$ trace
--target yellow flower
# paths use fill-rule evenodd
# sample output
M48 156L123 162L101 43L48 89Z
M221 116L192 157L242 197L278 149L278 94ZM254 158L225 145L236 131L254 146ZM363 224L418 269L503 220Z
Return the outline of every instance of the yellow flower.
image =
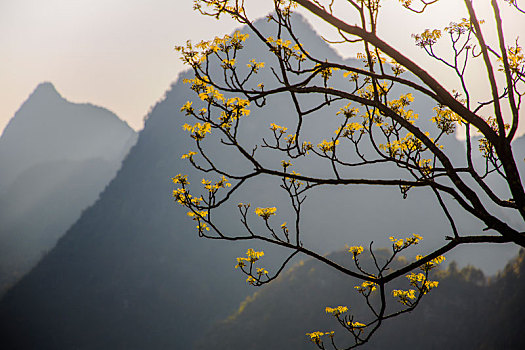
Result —
M191 151L186 154L183 154L181 157L181 159L185 159L187 158L192 159L193 155L195 155L198 153L194 152Z
M173 178L172 179L173 183L178 184L176 183L180 183L182 185L188 185L189 183L189 181L187 179L187 175L178 174Z
M325 310L326 313L330 313L334 316L339 316L339 315L348 311L348 308L345 306L338 306L334 308L330 307L326 307Z
M286 170L287 167L292 166L292 163L284 160L282 160L281 163L282 167Z
M263 275L267 275L268 273L268 271L266 269L262 268L257 268L256 270L258 276L259 274L259 277Z
M421 266L420 265L420 269L424 271L428 271L434 268L438 265L445 261L445 257L443 256L439 256L435 258L426 263ZM420 255L417 255L416 258L417 261L422 259L424 257Z
M251 248L247 250L246 255L247 255L250 262L252 263L260 259L260 257L264 256L264 252L262 251L259 252L255 251Z
M253 285L255 285L257 281L256 280L253 276L248 276L246 280L247 283Z
M361 246L351 246L348 251L353 254L353 259L355 260L357 256L363 252L364 250L365 249Z
M332 141L328 141L324 140L319 144L316 146L322 151L326 153L327 152L332 152L335 150L335 146L339 144L339 140Z
M193 218L193 220L199 220L204 218L208 215L208 211L204 210L205 211L191 211L187 213L188 216Z
M287 143L289 146L295 143L296 141L296 136L295 134L291 134L287 136L284 139Z
M236 60L234 59L226 60L228 59L223 59L222 62L223 63L222 66L224 68L232 68L235 64Z
M250 260L248 258L240 257L239 257L235 259L237 259L237 265L235 266L236 270L237 268L241 268L247 265L244 263Z
M275 215L276 211L276 207L262 208L257 207L255 210L255 213L259 216L266 220L268 220L271 215Z
M412 300L416 299L415 290L410 290L406 291L402 290L393 290L392 293L394 297L397 297L399 302L407 306L411 306L412 304Z
M211 229L205 224L207 223L200 222L199 223L196 227L198 229L199 233L201 233L205 230L208 231Z
M258 73L258 71L259 69L264 67L265 63L263 62L257 62L253 59L249 61L251 62L247 64L247 67L251 69L254 73Z
M359 293L363 293L367 292L369 293L377 289L377 284L373 282L368 281L364 281L360 286L355 286L354 288L358 290Z
M191 114L193 112L193 108L191 107L192 103L191 101L187 101L181 108L180 111L186 111L186 115Z
M280 126L274 123L271 123L270 125L270 129L275 132L277 131L283 134L287 131L287 128L282 126Z
M366 325L362 323L355 321L357 322L348 322L348 325L352 327L353 328L362 328L366 327Z
M206 122L202 124L198 122L193 126L192 126L188 124L187 123L183 125L183 129L192 133L191 137L197 140L200 140L205 139L204 138L207 133L211 133L211 124L207 122Z
M317 331L310 333L306 333L307 336L309 336L311 341L317 344L321 341L320 338L321 336L325 335L325 333Z

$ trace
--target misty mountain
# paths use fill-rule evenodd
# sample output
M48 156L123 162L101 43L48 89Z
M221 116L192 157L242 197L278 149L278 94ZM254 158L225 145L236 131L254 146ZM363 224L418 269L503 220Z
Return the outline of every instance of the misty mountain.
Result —
M49 162L66 160L79 161L99 158L112 162L116 159L122 159L136 140L135 132L124 122L113 113L104 108L85 103L84 104L72 103L63 98L51 83L47 82L38 85L7 125L0 139L0 191L4 191L21 173L36 165Z
M0 138L0 293L33 267L42 256L55 245L57 240L79 217L82 211L97 200L98 195L115 175L125 155L136 141L137 135L129 126L108 110L88 104L74 104L62 98L51 83L41 83L11 120Z
M186 211L173 201L171 178L179 173L188 174L196 189L204 175L195 171L181 155L196 147L181 126L188 121L179 108L188 101L195 101L196 97L182 81L193 76L187 72L182 74L150 112L136 144L125 159L120 170L92 207L88 208L36 267L8 292L0 302L0 325L8 348L33 349L73 348L78 349L144 349L189 348L202 337L206 329L236 310L240 301L253 292L245 283L245 277L234 269L235 257L242 256L248 247L265 251L265 265L270 271L278 266L285 252L258 242L239 243L218 242L198 238L194 222L188 219ZM389 190L366 187L349 187L345 189L325 188L309 196L303 211L303 243L309 247L317 247L321 254L340 249L346 245L367 244L373 239L378 247L389 245L384 236L416 232L424 236L422 250L442 243L450 227L429 191L410 191L408 200L402 200L398 189ZM249 184L231 197L232 204L217 213L218 223L228 232L243 233L236 207L237 202L251 202L253 207L288 203L288 199L274 179L265 178ZM253 134L272 135L268 125L273 122L286 126L293 124L293 107L286 96L273 96L262 109L252 108L252 112L241 127L246 145L261 143ZM304 122L305 136L315 144L332 135L337 123L333 118L339 106L335 105L324 111L320 111ZM298 18L295 29L309 52L331 60L343 60L319 38L308 24ZM212 133L202 144L217 163L232 169L246 169L250 166L228 148L219 146ZM498 270L517 249L504 245L493 250L492 255L480 256L473 253L461 255L465 262L480 262L484 268ZM271 67L272 59L265 48L249 42L236 59L241 62L254 57ZM295 169L304 174L322 175L328 172L327 163L320 160L309 164L297 162ZM397 176L399 170L390 168L356 170L355 176L381 174ZM481 228L458 210L458 226L470 232ZM281 160L267 150L259 149L261 160L278 168ZM432 106L416 97L414 108L430 114ZM292 211L283 204L274 220L280 224ZM457 148L460 156L465 145L451 136L445 146ZM308 105L317 102L308 97L301 100ZM360 65L356 60L346 60L347 64ZM268 35L276 35L265 26Z
M525 304L522 297L525 290L525 251L521 250L518 256L510 262L502 272L495 277L487 278L482 271L471 266L458 269L454 262L446 268L433 273L430 279L439 281L439 286L428 294L414 311L384 322L368 343L360 348L368 349L524 349L525 341L521 330L525 324ZM342 278L341 274L325 265L311 259L295 266L277 280L262 288L244 301L236 312L213 327L199 341L197 349L316 349L305 334L314 331L335 331L335 341L341 349L353 344L347 331L340 326L332 315L326 313L324 308L345 305L358 322L366 323L373 319L364 299L353 287L361 283L353 278ZM329 256L346 267L355 268L349 252L337 252ZM393 281L390 289L408 289L409 285L405 279ZM389 292L386 296L388 308L395 309L399 304ZM364 266L372 262L366 251L361 259ZM377 294L370 299L373 306L377 300ZM378 260L388 256L379 251ZM394 261L394 265L403 266L403 261ZM329 344L331 339L326 336L321 339Z

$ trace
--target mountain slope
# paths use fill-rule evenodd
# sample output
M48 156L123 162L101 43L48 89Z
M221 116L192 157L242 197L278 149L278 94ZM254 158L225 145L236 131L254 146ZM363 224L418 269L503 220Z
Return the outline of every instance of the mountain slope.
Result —
M99 158L111 161L123 158L136 139L135 132L113 113L103 108L88 104L78 104L67 101L59 94L50 82L40 83L7 125L0 139L0 192L4 190L24 171L37 164L55 161L71 160L76 161Z
M507 268L495 278L487 279L480 270L470 267L458 270L455 263L433 275L440 282L438 287L422 300L421 304L412 312L385 322L371 340L362 349L523 349L525 342L521 331L525 323L525 304L522 297L518 297L525 287L523 270L525 266L525 251L521 250L519 256L508 264ZM364 299L352 288L360 283L350 278L343 278L334 270L313 260L309 260L296 266L276 281L245 300L237 312L213 327L200 340L197 349L315 349L305 333L315 331L335 331L335 342L342 348L353 344L347 333L332 316L324 312L324 306L347 305L357 321L367 322L367 312ZM348 267L353 266L351 254L344 252L330 254L332 258ZM407 289L407 281L395 281L393 288ZM386 295L390 306L397 303L391 295ZM330 342L330 338L323 336L323 341Z
M97 199L98 195L116 173L124 156L136 141L136 133L127 125L106 109L86 104L74 104L61 97L51 83L41 83L14 116L0 138L0 227L0 294L9 286L36 264L43 254L54 246L57 240L78 218L83 210Z

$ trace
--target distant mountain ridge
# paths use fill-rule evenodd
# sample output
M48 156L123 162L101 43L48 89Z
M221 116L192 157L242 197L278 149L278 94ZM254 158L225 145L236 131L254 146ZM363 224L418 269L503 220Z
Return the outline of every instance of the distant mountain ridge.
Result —
M10 184L21 173L34 165L51 161L71 160L76 161L95 158L100 158L110 161L117 159L122 159L136 140L136 133L123 121L113 113L106 109L86 103L82 104L72 103L64 99L57 91L52 83L45 82L38 85L7 125L0 138L0 191Z
M91 205L119 168L122 160L136 140L136 132L114 114L106 109L89 104L77 104L69 102L62 97L51 83L47 82L38 85L7 125L0 139L0 295L10 285L30 269L55 244L57 239L78 219L82 210Z

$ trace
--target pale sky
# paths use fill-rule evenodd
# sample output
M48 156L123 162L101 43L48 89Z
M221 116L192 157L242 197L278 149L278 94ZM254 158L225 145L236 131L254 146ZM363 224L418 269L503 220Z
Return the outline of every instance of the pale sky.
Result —
M0 0L0 132L39 83L45 81L52 82L63 97L73 102L88 102L110 109L137 131L143 127L143 118L151 107L161 98L180 72L185 69L173 48L189 39L196 41L230 33L238 25L225 19L219 21L199 15L192 10L193 0ZM463 0L441 0L442 4L433 7L426 16L417 16L402 9L397 0L384 0L383 21L380 33L382 37L395 42L395 47L413 52L419 63L429 62L420 50L414 46L410 34L421 31L426 28L442 27L465 16ZM246 0L253 18L260 17L271 11L272 0ZM506 29L525 38L525 16L513 16L506 18ZM484 76L482 71L475 71L471 74L472 85L479 89L483 87ZM439 64L433 63L430 70L441 78L452 79ZM338 47L343 56L355 55L355 49ZM345 8L338 12L348 23L355 23L354 15L344 16ZM327 30L323 24L314 19L311 23L321 31ZM493 36L489 19L485 25L489 37ZM525 123L521 123L521 133L525 133ZM504 12L508 12L507 6L501 5ZM486 14L487 6L479 11ZM490 0L483 0L481 7Z

